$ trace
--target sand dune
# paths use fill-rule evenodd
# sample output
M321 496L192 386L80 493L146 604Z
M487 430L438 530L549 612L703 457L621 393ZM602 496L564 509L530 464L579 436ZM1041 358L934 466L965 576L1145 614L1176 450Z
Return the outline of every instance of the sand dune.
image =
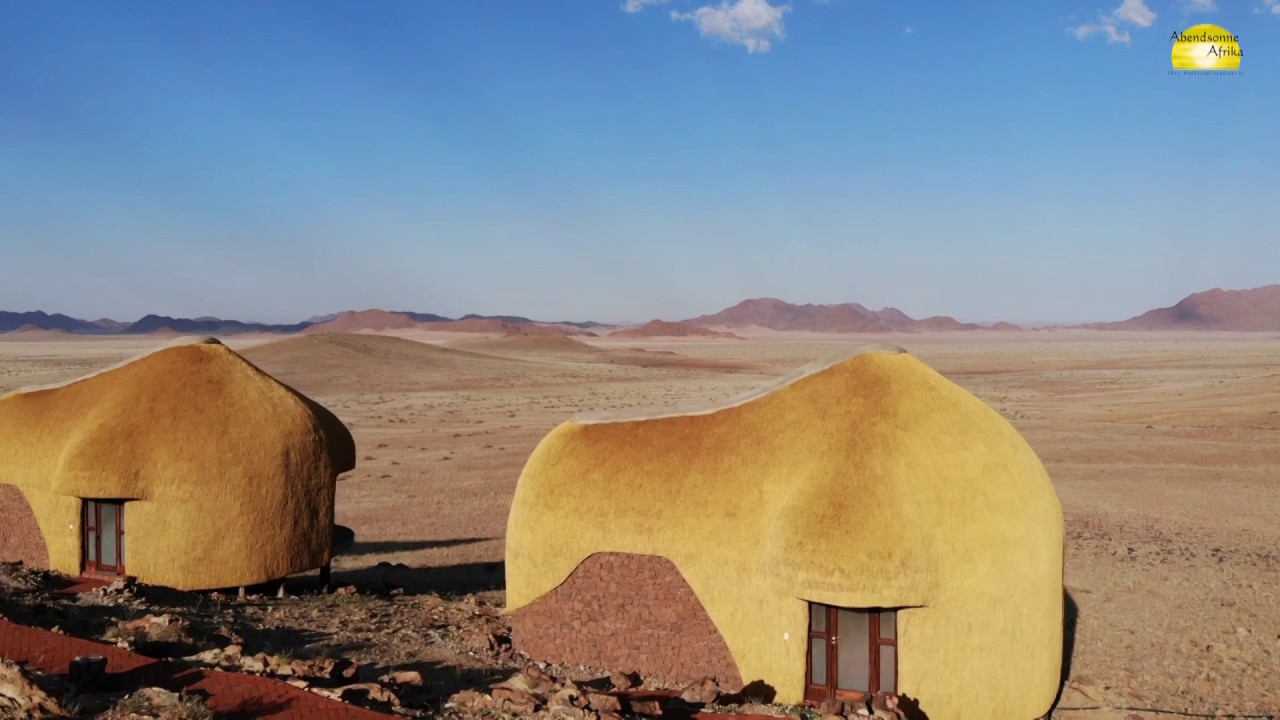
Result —
M33 324L26 324L12 331L0 334L0 341L30 342L75 339L74 335L65 329L46 329Z
M594 346L573 338L557 336L508 335L495 338L467 339L449 342L447 347L502 357L618 365L648 368L678 368L724 371L760 370L758 365L736 361L690 357L671 351L653 351L640 348L621 348L607 349Z
M713 330L683 322L670 322L655 319L641 326L620 330L610 333L610 337L700 337L726 339L744 339L732 333Z
M264 371L305 393L320 395L359 392L424 389L435 387L456 387L459 383L479 378L500 376L506 373L536 371L536 365L511 358L502 358L393 337L370 334L320 334L298 336L245 349L241 354Z
M503 336L458 340L447 343L447 347L490 355L509 357L539 357L588 361L598 360L601 355L607 354L607 351L570 337L562 335L511 334Z
M343 312L328 320L311 326L304 331L308 334L333 333L351 333L363 331L378 331L392 329L401 329L417 327L420 323L405 313L372 309L368 310Z
M599 362L648 368L680 368L732 372L741 371L760 372L765 370L760 364L735 360L693 357L666 350L649 350L641 348L615 349L600 357Z

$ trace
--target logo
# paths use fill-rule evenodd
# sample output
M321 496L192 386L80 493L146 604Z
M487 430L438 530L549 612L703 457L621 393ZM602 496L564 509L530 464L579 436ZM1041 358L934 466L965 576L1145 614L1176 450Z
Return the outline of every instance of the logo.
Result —
M1220 26L1211 24L1200 24L1191 27L1182 32L1173 32L1170 39L1172 45L1171 60L1174 71L1195 72L1239 71L1242 55L1239 43L1239 38Z

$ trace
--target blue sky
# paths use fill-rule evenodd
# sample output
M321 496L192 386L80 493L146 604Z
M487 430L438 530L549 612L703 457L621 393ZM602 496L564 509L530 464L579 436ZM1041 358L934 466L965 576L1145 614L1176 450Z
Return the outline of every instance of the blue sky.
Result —
M1242 288L1280 282L1280 9L1275 0L947 3L876 0L554 0L409 0L46 3L0 0L0 308L132 319L149 312L281 321L345 309L376 307L443 313L518 313L544 319L672 320L717 310L747 297L896 306L913 315L950 314L966 320L1073 321L1122 318L1211 287ZM1198 22L1218 23L1240 37L1243 75L1171 76L1169 35Z

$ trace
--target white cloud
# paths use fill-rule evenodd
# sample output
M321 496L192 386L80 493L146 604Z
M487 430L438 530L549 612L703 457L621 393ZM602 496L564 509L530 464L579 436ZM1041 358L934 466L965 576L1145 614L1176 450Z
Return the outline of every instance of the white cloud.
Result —
M1212 12L1217 10L1216 0L1184 0L1184 8L1189 12Z
M1101 15L1097 23L1085 23L1067 28L1067 32L1080 40L1084 40L1094 35L1101 34L1106 36L1109 43L1119 43L1128 44L1130 40L1130 32L1121 27L1126 24L1142 28L1151 27L1158 15L1148 7L1143 0L1123 0L1120 6L1108 14Z
M665 4L671 0L626 0L622 8L625 12L632 13L637 13L641 11L647 6Z
M1131 41L1129 31L1121 31L1115 23L1105 20L1099 23L1091 24L1084 24L1068 28L1068 32L1075 36L1079 40L1084 40L1095 34L1102 33L1106 35L1109 43L1122 43L1127 44Z
M696 23L702 36L710 37L745 46L749 53L768 52L771 48L771 41L785 37L784 15L792 9L791 5L770 5L769 0L723 0L718 6L702 6L689 13L671 12L672 20L687 20Z
M1271 14L1280 15L1280 0L1265 0L1265 4Z
M1120 21L1130 23L1143 28L1152 26L1157 16L1142 0L1123 0L1121 6L1114 11L1113 15Z
M909 34L915 33L914 32L914 28L910 26L908 26L904 28L904 33Z

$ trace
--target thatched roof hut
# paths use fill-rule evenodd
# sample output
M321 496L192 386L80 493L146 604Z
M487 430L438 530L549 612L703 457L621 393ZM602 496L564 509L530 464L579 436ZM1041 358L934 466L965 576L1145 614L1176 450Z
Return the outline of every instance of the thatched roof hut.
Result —
M18 488L40 528L51 569L77 575L97 549L86 549L86 532L117 532L118 547L106 548L117 568L148 582L186 590L252 585L325 565L331 557L336 475L355 467L355 445L349 432L331 412L268 376L216 340L171 346L112 369L60 386L12 393L0 399L0 484ZM96 503L121 510L92 527Z
M517 646L550 661L600 664L670 675L715 674L734 685L762 681L784 702L889 690L914 698L929 716L940 718L1036 718L1048 710L1058 688L1063 637L1063 515L1053 487L1038 457L1011 425L989 406L903 351L873 350L814 368L729 406L631 419L578 419L557 427L537 446L520 477L507 527L507 596Z

